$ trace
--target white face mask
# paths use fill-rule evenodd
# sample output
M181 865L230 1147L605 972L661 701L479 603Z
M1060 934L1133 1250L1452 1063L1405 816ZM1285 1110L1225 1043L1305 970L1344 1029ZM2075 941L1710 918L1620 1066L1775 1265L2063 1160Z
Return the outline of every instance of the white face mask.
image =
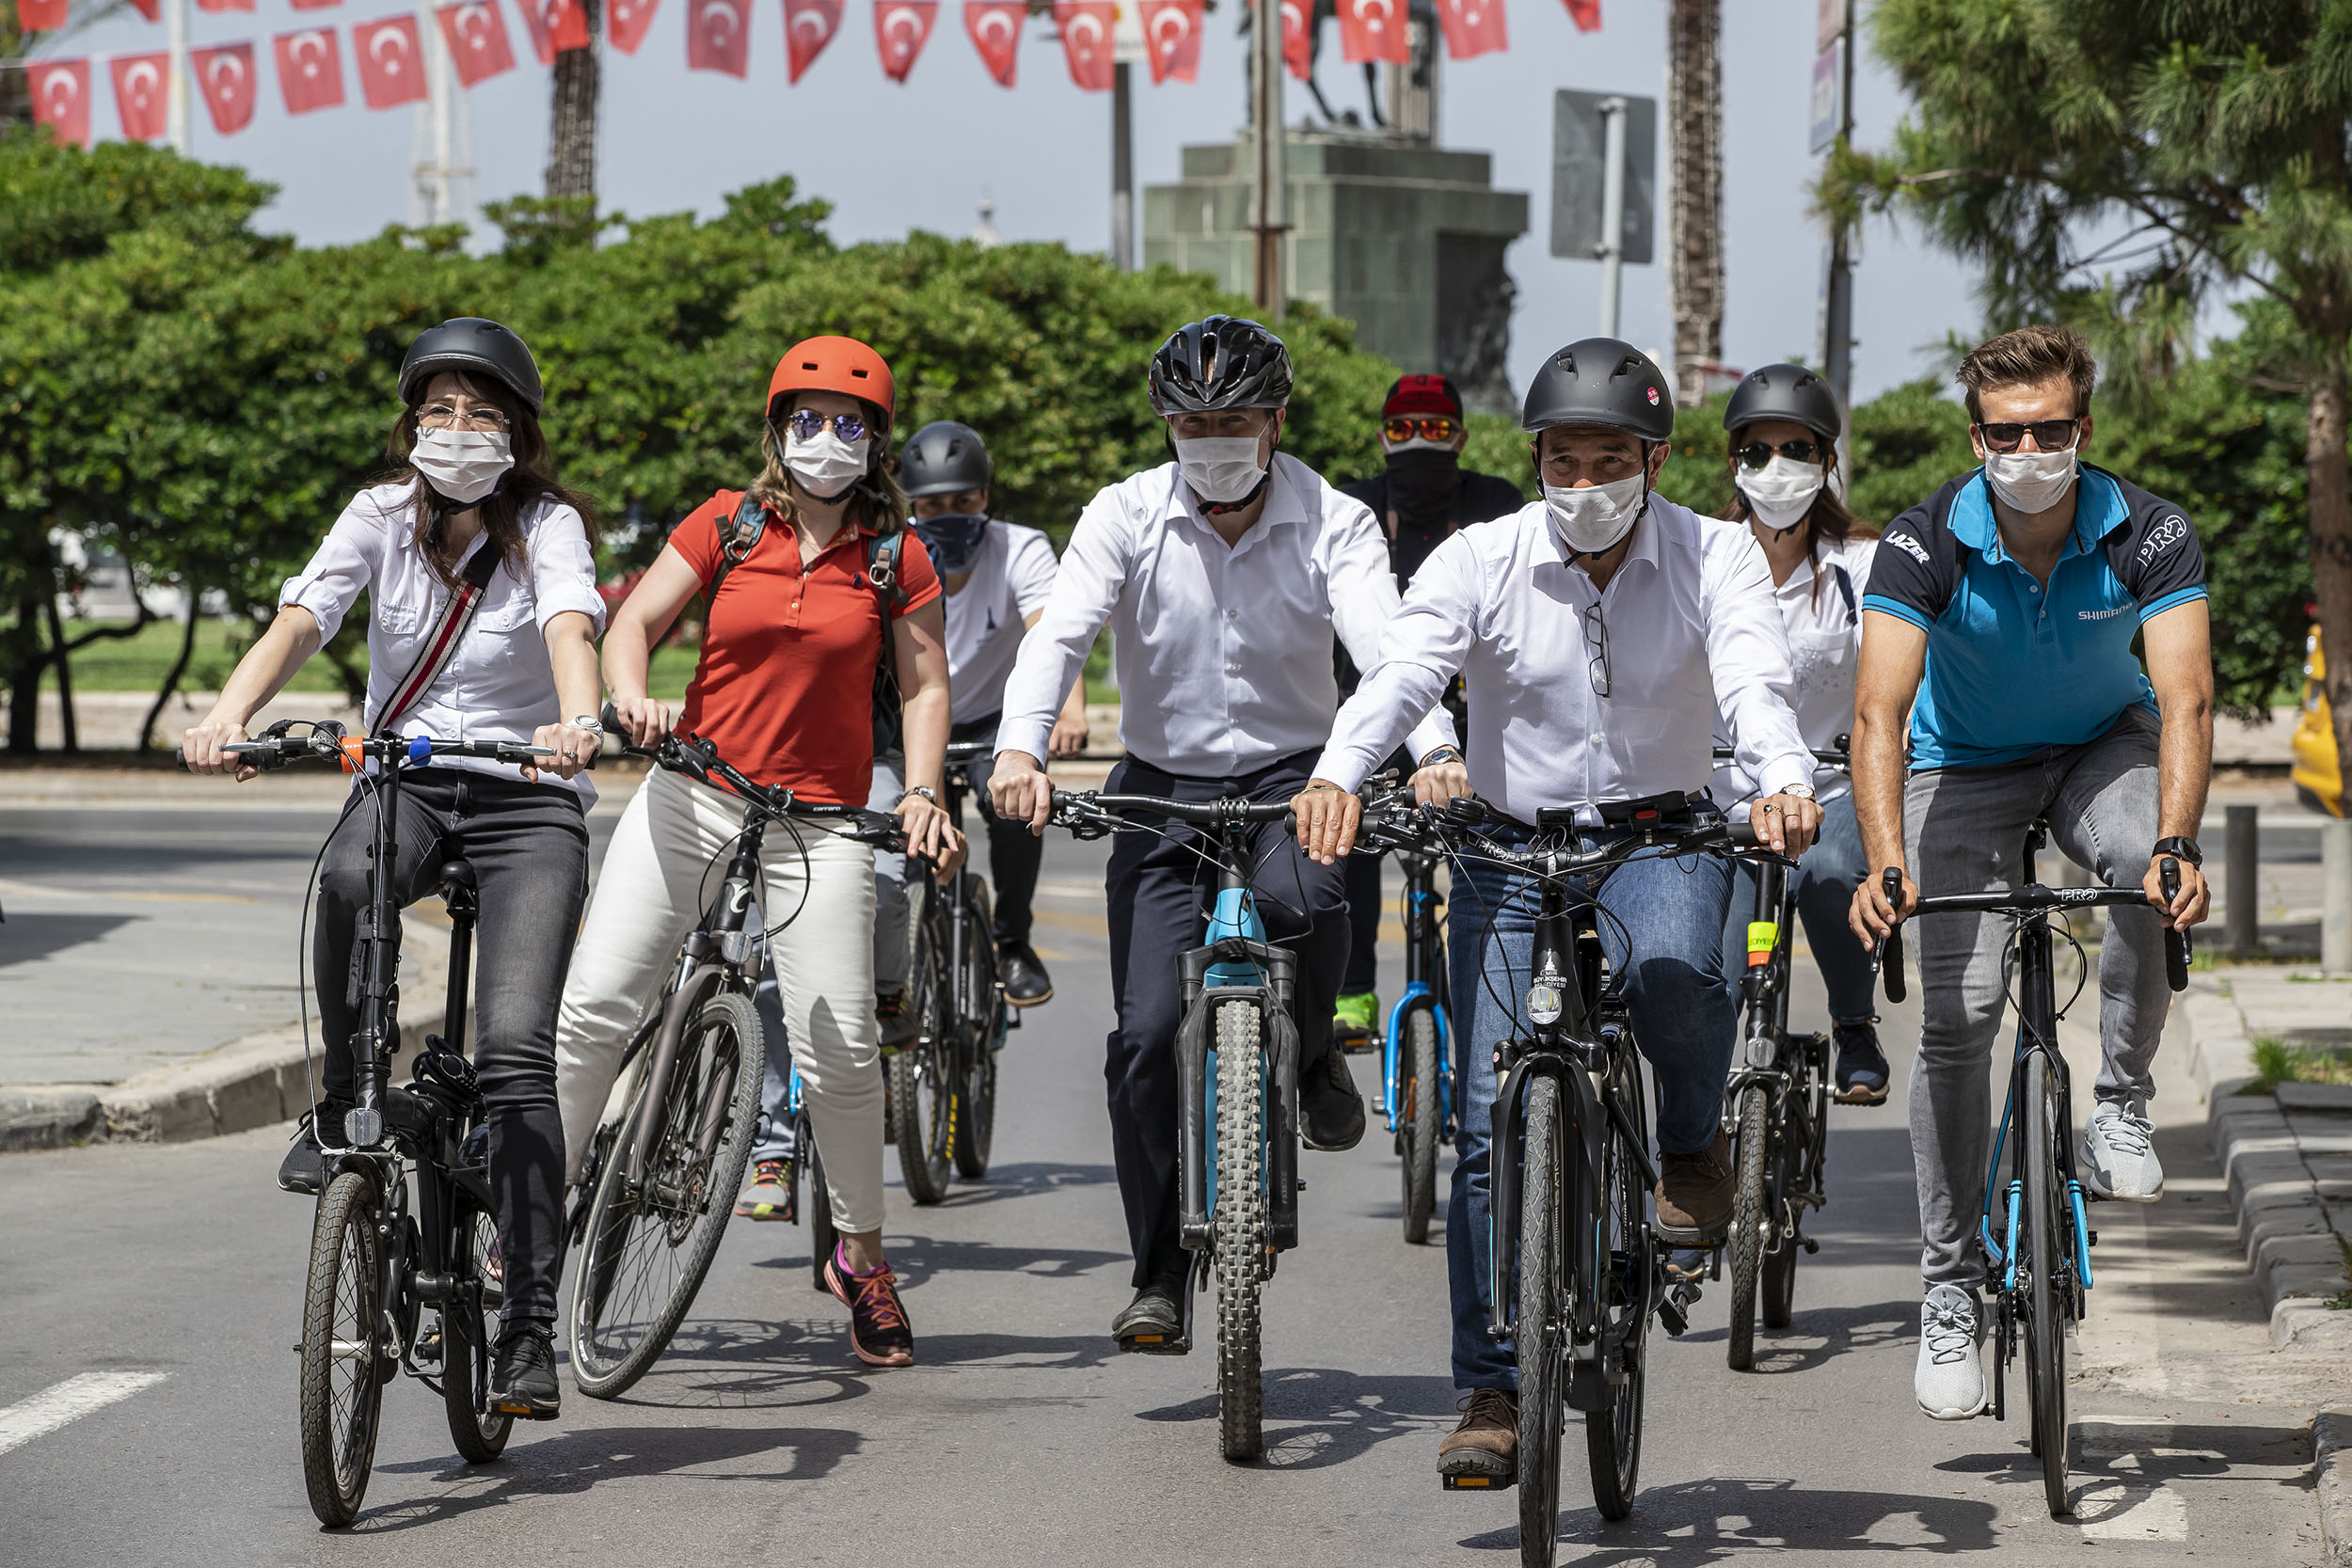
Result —
M845 443L828 424L806 441L787 431L783 462L813 498L826 501L836 498L866 471L871 436Z
M409 459L437 493L460 504L469 504L487 497L514 464L509 435L501 433L420 429Z
M1266 464L1260 460L1260 436L1176 438L1174 444L1182 478L1201 500L1228 505L1247 498L1266 473Z
M2074 485L2077 476L2078 453L2074 448L2055 452L1988 453L1985 462L1988 482L1997 497L2016 511L2029 515L2044 512L2061 502Z
M1746 496L1757 519L1772 530L1786 531L1802 522L1825 483L1825 467L1774 454L1760 471L1739 470L1738 488Z
M1646 473L1638 473L1626 479L1584 489L1544 484L1542 488L1554 531L1566 549L1577 554L1597 554L1610 549L1628 533L1639 516L1646 499Z

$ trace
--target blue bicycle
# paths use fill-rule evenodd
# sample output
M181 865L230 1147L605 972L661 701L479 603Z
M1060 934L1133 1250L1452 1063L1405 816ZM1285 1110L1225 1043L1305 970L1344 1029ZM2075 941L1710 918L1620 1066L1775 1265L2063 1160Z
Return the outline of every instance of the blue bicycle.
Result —
M1421 829L1383 831L1387 819L1401 811L1410 814L1414 803L1410 790L1398 790L1367 799L1363 847L1393 855L1404 877L1403 921L1406 942L1406 989L1390 1014L1383 1052L1383 1109L1402 1167L1402 1217L1405 1241L1425 1245L1435 1205L1438 1152L1456 1133L1447 970L1441 900L1434 882L1438 858Z

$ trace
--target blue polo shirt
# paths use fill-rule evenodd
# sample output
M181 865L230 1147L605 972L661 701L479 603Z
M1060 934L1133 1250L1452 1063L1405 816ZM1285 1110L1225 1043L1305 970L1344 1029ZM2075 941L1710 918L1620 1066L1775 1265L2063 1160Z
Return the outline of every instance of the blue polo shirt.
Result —
M1899 616L1929 633L1925 673L1911 721L1911 766L1915 768L1994 766L2096 738L2135 704L2155 712L2155 696L2132 645L2142 624L2206 594L2202 550L2184 509L2088 464L2081 468L2074 529L2046 587L2004 551L1982 469L1952 482L1888 526L1876 552L1864 609Z

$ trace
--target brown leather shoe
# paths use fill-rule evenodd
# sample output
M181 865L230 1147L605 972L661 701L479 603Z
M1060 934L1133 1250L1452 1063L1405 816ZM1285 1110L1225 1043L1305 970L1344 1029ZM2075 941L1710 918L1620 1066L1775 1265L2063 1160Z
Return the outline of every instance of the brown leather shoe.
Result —
M1661 1179L1655 1193L1658 1231L1666 1241L1686 1245L1710 1244L1722 1237L1733 1209L1735 1181L1728 1135L1719 1132L1708 1148L1693 1153L1662 1155Z
M1508 1390L1483 1388L1470 1390L1456 1405L1465 1413L1456 1428L1440 1441L1438 1471L1448 1488L1497 1488L1511 1485L1515 1480L1518 1410L1515 1394Z

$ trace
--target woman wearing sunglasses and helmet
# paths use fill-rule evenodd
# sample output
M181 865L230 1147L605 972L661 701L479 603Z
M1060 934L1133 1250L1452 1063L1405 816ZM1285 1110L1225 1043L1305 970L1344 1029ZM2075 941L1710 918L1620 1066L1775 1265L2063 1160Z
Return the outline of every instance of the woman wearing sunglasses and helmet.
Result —
M1861 632L1859 608L1877 542L1859 531L1833 483L1842 419L1836 397L1820 374L1784 362L1749 372L1733 391L1724 414L1735 498L1724 516L1747 523L1759 542L1773 578L1791 657L1793 706L1807 746L1825 750L1851 729ZM1888 1098L1889 1068L1876 1037L1870 958L1844 931L1853 888L1866 872L1849 775L1824 764L1813 783L1824 816L1817 843L1793 873L1799 913L1827 990L1836 1047L1835 1089L1841 1103L1877 1105ZM1754 873L1742 867L1731 899L1725 934L1726 972L1736 995L1745 964L1745 927L1754 909ZM1718 768L1710 793L1734 819L1744 819L1755 786L1736 766Z

